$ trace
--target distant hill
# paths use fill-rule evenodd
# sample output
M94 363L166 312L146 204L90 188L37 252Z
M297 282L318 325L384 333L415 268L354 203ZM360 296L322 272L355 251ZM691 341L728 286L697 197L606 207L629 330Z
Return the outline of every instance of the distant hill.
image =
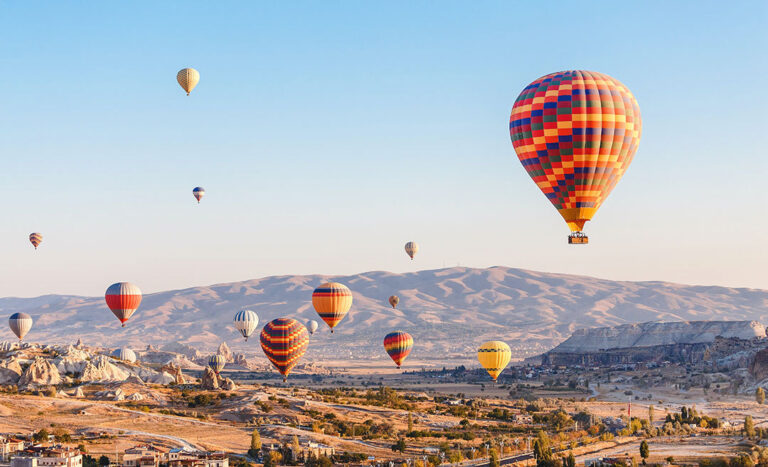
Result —
M262 324L281 316L295 317L303 321L316 318L322 325L310 344L309 359L338 358L386 361L381 344L384 334L395 329L407 330L417 341L410 359L431 360L436 364L474 361L476 347L487 339L502 339L509 343L519 357L542 353L570 336L575 329L654 321L727 320L756 320L765 322L768 314L768 291L707 286L690 286L659 282L620 282L581 276L545 273L504 267L477 269L458 267L401 274L377 271L347 276L276 276L240 282L176 290L146 295L139 310L123 330L105 305L103 297L87 297L52 295L28 299L0 298L0 320L19 310L31 314L36 322L27 340L48 343L68 343L81 338L88 345L127 345L137 348L174 342L189 344L203 350L211 351L225 339L235 351L261 356L258 335L245 344L230 323L237 310L246 307L256 311ZM316 315L311 304L311 293L316 286L330 278L348 285L354 292L354 307L332 336ZM392 310L386 300L391 294L399 294L401 301L397 310ZM0 331L0 340L13 340L13 336L4 325Z

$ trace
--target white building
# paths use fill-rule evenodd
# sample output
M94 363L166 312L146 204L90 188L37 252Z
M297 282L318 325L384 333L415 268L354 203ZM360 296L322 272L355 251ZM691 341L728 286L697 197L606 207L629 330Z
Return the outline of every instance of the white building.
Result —
M82 456L79 450L62 446L46 447L40 447L36 446L21 452L11 458L11 467L82 467Z

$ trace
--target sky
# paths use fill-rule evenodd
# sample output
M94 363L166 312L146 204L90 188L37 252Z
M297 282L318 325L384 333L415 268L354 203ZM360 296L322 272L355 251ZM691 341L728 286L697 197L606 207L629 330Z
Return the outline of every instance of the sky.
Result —
M695 284L768 288L766 159L768 2L702 2L590 2L587 9L570 2L337 1L325 2L46 2L0 1L0 296L27 297L53 293L99 295L113 282L130 280L149 292L285 274L350 274L374 270L401 272L456 266L487 267L497 265L623 280L660 280ZM634 94L642 111L643 133L638 152L621 182L585 229L591 238L588 246L567 246L568 227L524 171L514 152L508 133L509 113L520 90L543 74L570 69L598 70L622 81ZM188 98L175 81L177 70L196 67L202 80ZM411 239L422 247L415 261L408 260L402 246ZM27 241L31 231L45 235L38 252ZM190 191L197 185L207 190L198 206Z

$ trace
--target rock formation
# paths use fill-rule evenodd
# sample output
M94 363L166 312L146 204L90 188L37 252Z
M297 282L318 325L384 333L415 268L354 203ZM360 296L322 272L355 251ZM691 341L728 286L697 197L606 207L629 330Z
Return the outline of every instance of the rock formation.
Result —
M186 384L187 382L185 377L180 366L173 361L168 361L161 369L161 371L170 375L174 378L174 382L177 384Z
M201 389L208 390L216 390L220 388L219 383L219 378L214 371L206 367L202 376L200 385Z
M100 354L85 365L80 376L80 380L87 382L99 382L124 381L129 377L129 373L116 365L112 363L111 359Z
M16 358L0 361L0 384L17 384L22 374L22 369Z
M768 378L768 349L764 349L757 352L751 362L748 368L750 374L755 380L760 381Z
M231 391L236 390L237 388L236 384L229 378L225 378L221 379L220 377L220 385L221 389Z
M46 386L59 385L62 381L60 375L56 366L51 362L41 357L36 357L34 361L21 376L18 382L18 386L25 389Z
M189 345L177 342L172 342L166 344L162 346L162 350L166 352L174 353L183 355L192 360L202 357L202 354L198 350L193 347Z
M679 322L653 322L576 330L571 337L556 347L550 352L557 353L567 353L594 352L609 349L658 346L663 345L710 343L714 342L716 337L735 338L747 340L766 336L765 326L755 321L683 321Z
M233 360L233 354L226 343L227 342L222 342L218 348L217 353L217 354L222 356L225 358L226 362L231 363Z

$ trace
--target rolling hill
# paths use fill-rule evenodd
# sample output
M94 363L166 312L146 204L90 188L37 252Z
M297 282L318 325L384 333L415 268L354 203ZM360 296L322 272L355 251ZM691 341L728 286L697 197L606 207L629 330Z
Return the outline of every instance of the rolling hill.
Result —
M268 277L246 281L146 294L140 308L124 330L105 305L103 297L51 295L32 298L0 298L0 316L3 320L18 310L31 314L36 322L26 340L47 343L68 343L81 338L86 344L109 346L126 345L141 349L148 344L185 343L210 352L224 340L234 350L262 358L257 335L245 344L230 323L237 309L247 307L257 312L262 324L277 317L288 316L303 320L318 319L311 305L312 289L330 277L349 286L355 295L352 310L332 336L322 322L310 345L309 359L328 358L385 361L381 341L386 333L397 328L410 332L417 343L410 358L440 364L456 361L469 362L475 359L474 349L486 339L504 339L521 358L545 351L567 338L575 329L655 321L748 320L766 321L768 313L768 291L710 286L691 286L660 282L620 282L581 276L546 273L503 267L480 269L457 267L400 274L377 271L338 277L318 275ZM393 293L402 298L397 311L390 308L386 299ZM3 325L0 340L11 340L15 337Z

